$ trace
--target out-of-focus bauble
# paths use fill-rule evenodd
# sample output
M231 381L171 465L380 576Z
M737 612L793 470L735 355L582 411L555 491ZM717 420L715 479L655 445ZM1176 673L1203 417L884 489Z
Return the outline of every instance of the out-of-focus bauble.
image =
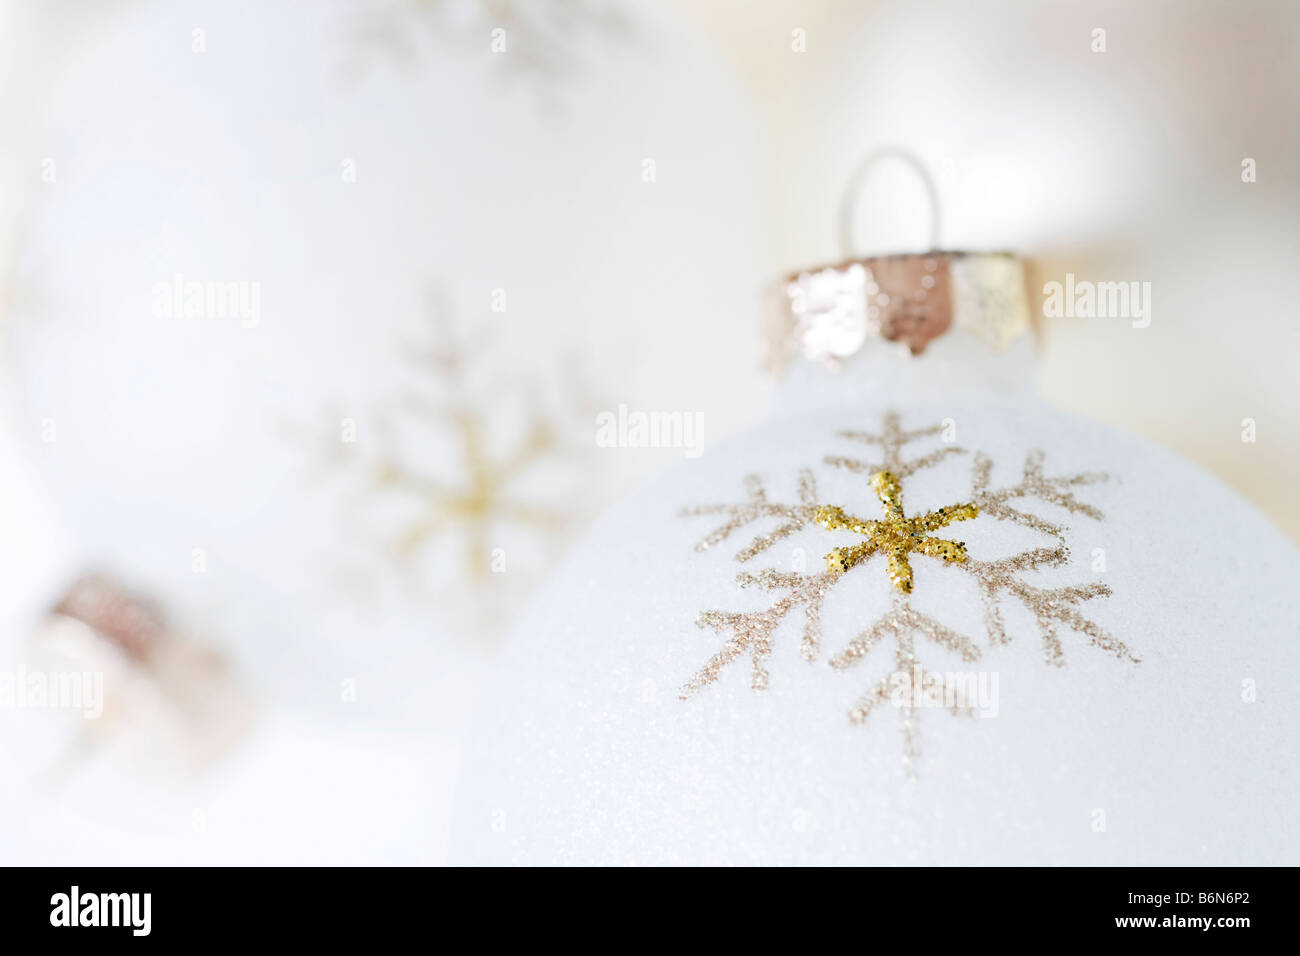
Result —
M484 424L484 454L500 460L526 440L529 402L563 419L572 363L590 369L589 394L652 407L708 408L717 424L748 413L742 390L707 385L705 354L743 335L747 311L724 291L751 281L749 121L723 69L656 15L613 5L534 4L419 6L332 2L305 12L295 2L187 2L133 5L84 51L51 106L47 131L33 153L54 163L29 212L20 279L24 312L15 317L19 389L34 453L84 558L201 611L211 633L238 644L254 668L328 708L337 705L338 679L364 671L374 689L358 706L459 708L475 628L443 612L478 587L491 604L553 554L506 519L493 526L481 553L465 547L455 506L441 536L413 554L380 553L366 537L370 498L404 494L401 481L351 497L338 487L399 445L414 480L457 489L473 476L454 423L411 408L467 401ZM588 468L577 484L541 470L511 489L524 502L570 517L602 493ZM385 581L414 578L422 592L376 609L359 603L332 575L341 564ZM469 373L465 383L415 353L456 348ZM419 693L409 676L432 644L444 647ZM441 513L416 496L403 499L412 528ZM591 458L591 410L583 407L575 444ZM332 442L343 462L321 478L318 446ZM685 298L714 317L705 327L677 307ZM498 545L507 560L482 574ZM650 346L627 330L656 329ZM650 459L619 459L634 472ZM427 691L446 677L445 696Z
M223 858L241 848L268 860L438 859L462 721L491 645L452 603L499 608L515 582L545 570L546 542L504 521L483 542L505 562L467 578L462 517L478 505L461 496L442 535L412 556L374 546L395 472L373 464L399 452L419 483L461 490L475 475L464 435L437 410L461 402L483 421L482 452L497 461L517 450L537 409L581 446L580 475L542 468L511 489L525 502L567 516L600 497L589 416L562 418L577 367L588 369L589 394L650 408L707 408L718 427L749 412L744 389L709 380L707 355L744 336L749 310L728 291L753 281L752 123L723 67L657 11L562 3L452 4L184 0L126 4L78 49L25 164L38 177L26 215L12 321L17 423L73 546L66 569L103 568L164 602L182 627L229 651L265 710L254 740L196 794L149 805L148 840L123 808L145 805L110 764L96 765L90 806L72 798L53 814L85 820L73 852L109 863ZM358 596L335 571L360 568L379 591ZM418 494L401 498L411 529L423 521ZM453 345L469 370L463 382L446 371ZM203 839L191 825L191 805L208 807ZM652 457L618 459L633 477ZM53 598L67 580L40 581ZM713 317L702 326L683 300ZM328 824L301 816L309 803Z

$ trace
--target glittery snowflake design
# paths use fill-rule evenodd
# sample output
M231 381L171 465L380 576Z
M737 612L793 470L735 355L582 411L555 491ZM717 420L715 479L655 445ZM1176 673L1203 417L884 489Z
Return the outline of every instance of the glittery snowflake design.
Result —
M969 503L940 509L912 518L906 516L903 509L901 481L892 472L881 471L872 476L871 483L886 511L886 519L879 521L867 520L848 515L839 506L824 506L817 509L816 521L828 530L846 529L866 536L866 540L851 547L836 548L826 555L827 570L843 573L878 552L886 554L889 577L896 588L905 593L913 591L913 572L908 555L914 552L940 558L951 563L964 563L968 558L964 543L935 537L928 533L958 521L978 516L978 507Z
M632 33L631 23L617 4L591 0L497 0L459 5L443 0L388 0L369 9L355 27L355 54L347 69L355 79L380 59L407 69L421 58L426 40L438 44L429 54L444 57L450 52L484 55L502 80L530 88L541 96L572 80L581 62L580 47L587 35L614 41L626 41Z
M531 579L527 568L507 567L503 536L531 536L538 550L551 553L584 514L569 497L548 505L529 496L539 468L568 487L590 484L591 462L581 458L578 423L591 420L584 407L592 401L575 393L572 414L553 408L527 389L519 402L527 414L511 428L498 428L497 417L514 382L483 372L481 358L491 350L484 340L467 345L456 331L446 304L439 296L434 303L430 342L403 349L418 382L436 383L436 395L422 389L398 388L393 399L352 427L365 430L365 438L326 435L320 443L319 470L349 476L354 499L343 515L355 525L348 537L370 541L389 569L404 577L409 591L435 593L442 607L475 602L479 627L506 622L504 611L517 595L518 585ZM365 574L354 571L345 576L354 590L366 590ZM499 441L498 430L514 436L512 444ZM569 384L576 389L577 374L569 375Z
M1068 563L1065 527L1019 507L1028 500L1052 504L1073 515L1102 520L1101 511L1076 497L1075 490L1107 480L1100 472L1047 476L1041 451L1029 452L1018 483L994 487L991 460L980 453L974 457L969 501L911 517L905 513L902 496L906 477L968 452L953 444L913 457L904 457L904 448L944 432L944 424L904 431L897 413L887 412L880 432L842 431L840 437L877 449L870 459L827 455L824 464L867 476L885 514L879 519L858 518L835 505L820 503L812 470L799 471L797 501L786 503L771 502L758 476L746 477L744 501L685 509L683 516L723 516L724 521L696 544L697 552L718 546L751 524L778 521L777 528L757 535L734 556L739 563L748 563L780 541L812 525L862 535L864 540L852 546L832 548L826 555L826 571L808 574L770 569L740 572L736 582L743 588L757 587L775 596L766 608L754 612L704 611L697 623L725 638L725 644L681 688L685 700L719 679L723 669L742 655L750 659L752 688L763 691L771 680L767 664L784 621L802 616L801 653L810 662L820 657L822 608L831 592L882 556L893 588L890 608L828 660L835 670L848 670L884 643L892 643L894 671L860 697L848 712L851 722L862 725L881 703L894 701L901 715L904 763L909 772L919 752L918 702L913 694L898 694L899 675L946 703L955 714L969 713L947 675L929 672L920 661L917 641L949 651L968 664L980 660L984 651L1011 642L1002 611L1008 601L1022 605L1034 616L1046 663L1059 667L1066 663L1061 631L1076 633L1087 643L1120 659L1138 663L1128 647L1088 618L1080 606L1112 592L1102 583L1046 588L1025 581L1025 574ZM940 560L974 578L983 602L986 649L911 606L912 558ZM982 560L963 543L933 536L932 531L982 515L1021 525L1050 538L1052 543L993 560Z
M767 517L779 517L785 520L776 531L758 537L736 554L736 561L745 562L803 527L815 518L818 508L813 473L807 469L799 473L798 504L770 503L759 476L752 475L745 477L746 501L733 505L724 504L692 508L683 511L683 516L726 514L728 519L696 545L696 551L704 551L726 539L739 528Z

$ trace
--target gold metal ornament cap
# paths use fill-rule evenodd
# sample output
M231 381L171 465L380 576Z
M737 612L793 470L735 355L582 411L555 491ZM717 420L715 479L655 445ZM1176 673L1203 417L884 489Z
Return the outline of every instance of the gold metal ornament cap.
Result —
M1004 350L1023 333L1038 331L1030 305L1024 260L1011 253L938 250L939 208L936 189L925 166L907 151L892 147L869 154L850 177L840 208L841 245L847 256L841 261L784 275L768 289L764 305L764 332L768 370L782 373L794 358L803 357L836 368L874 339L903 344L916 357L935 339L955 329L971 332L997 350ZM855 200L859 184L882 159L899 158L912 167L924 184L930 200L932 251L864 257L852 256Z
M931 341L955 328L970 331L999 351L1023 334L1036 331L1029 303L1024 262L1010 253L933 252L852 259L787 275L769 290L765 311L765 332L768 370L780 373L797 357L820 361L833 368L862 349L872 339L905 344L913 356L920 356Z

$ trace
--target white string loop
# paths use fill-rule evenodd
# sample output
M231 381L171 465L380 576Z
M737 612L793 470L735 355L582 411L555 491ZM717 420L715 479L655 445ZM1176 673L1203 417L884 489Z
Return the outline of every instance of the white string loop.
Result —
M867 177L883 159L899 159L911 168L921 181L927 193L930 209L930 243L928 251L937 250L940 236L940 206L936 187L927 167L916 155L899 146L887 146L873 151L862 160L850 175L841 198L839 214L840 245L844 259L856 258L854 250L854 237L858 194Z

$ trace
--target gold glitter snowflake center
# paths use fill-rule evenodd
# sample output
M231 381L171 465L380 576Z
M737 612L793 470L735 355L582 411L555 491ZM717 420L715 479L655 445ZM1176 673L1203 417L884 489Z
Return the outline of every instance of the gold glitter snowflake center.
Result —
M849 515L837 506L820 506L816 512L816 521L828 530L845 529L865 536L866 540L852 546L837 548L825 555L827 570L834 573L843 573L877 552L886 554L888 576L896 588L905 593L913 591L913 572L908 556L913 551L954 563L963 563L968 559L964 543L933 537L929 533L957 521L975 518L980 511L974 503L968 503L946 507L911 518L904 514L900 479L891 471L882 471L872 475L871 484L885 509L886 519L879 521L869 521Z

